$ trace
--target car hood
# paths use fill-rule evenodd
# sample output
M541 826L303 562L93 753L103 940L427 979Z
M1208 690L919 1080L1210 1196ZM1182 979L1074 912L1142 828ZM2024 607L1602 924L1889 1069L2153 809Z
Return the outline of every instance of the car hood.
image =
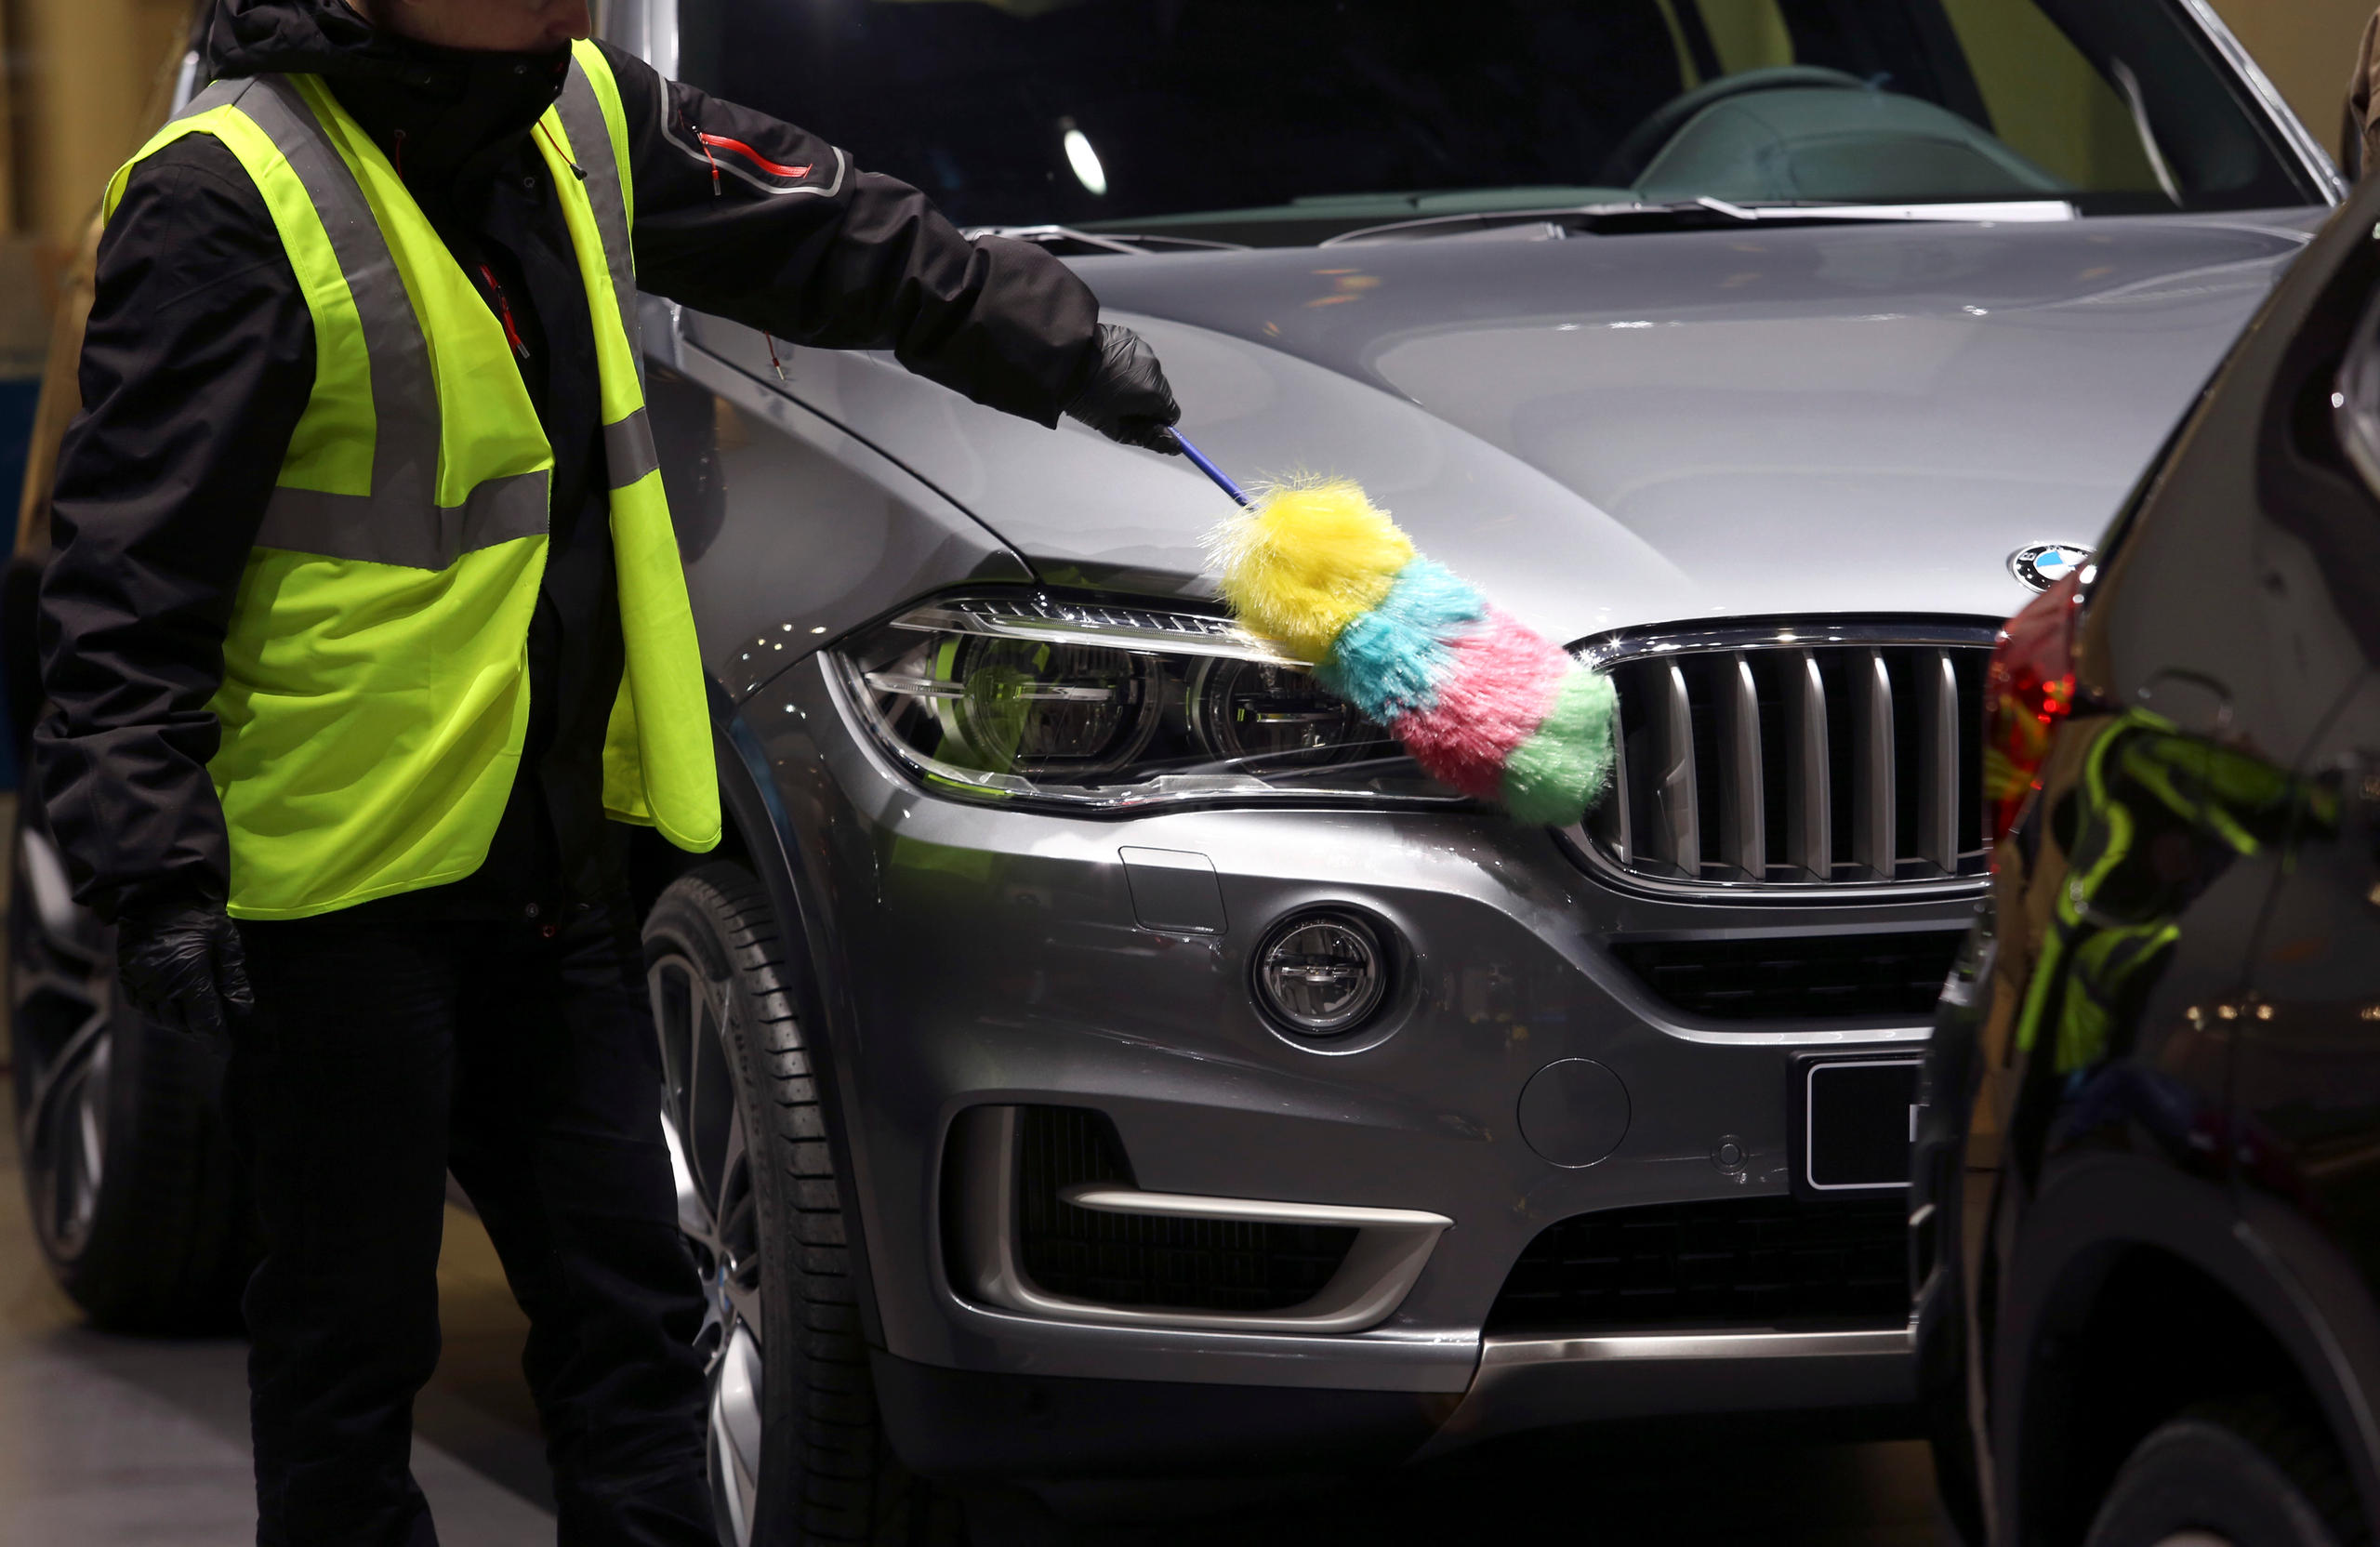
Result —
M1530 624L1567 641L1623 626L1739 615L1905 613L2005 616L2030 597L2007 567L2011 552L2033 542L2091 545L2320 215L2299 212L2271 218L2131 218L2037 224L1876 223L1545 240L1542 228L1419 242L1080 261L1109 318L1141 328L1167 364L1191 438L1235 476L1250 482L1327 474L1355 476L1429 552ZM1050 581L1163 595L1208 590L1201 540L1229 507L1180 460L1119 449L1074 426L1057 438L955 404L937 413L868 414L866 432L994 528Z

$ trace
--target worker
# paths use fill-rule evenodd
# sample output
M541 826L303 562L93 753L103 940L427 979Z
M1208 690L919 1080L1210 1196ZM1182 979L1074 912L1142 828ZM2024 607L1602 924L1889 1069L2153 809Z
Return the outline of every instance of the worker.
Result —
M142 1013L230 1047L223 1104L259 1208L266 1251L245 1294L260 1542L321 1547L432 1542L427 1504L407 1471L413 1400L438 1360L436 1270L449 1171L472 1198L530 1322L525 1361L552 1463L562 1541L710 1547L700 1292L677 1219L639 932L624 878L624 822L700 853L721 838L709 705L634 356L639 288L809 346L877 349L978 402L1055 427L1065 413L1126 443L1168 452L1177 407L1153 352L1038 245L960 234L918 193L804 130L707 96L588 37L588 0L218 0L201 30L208 86L112 183L73 422L54 490L55 554L43 582L39 802L80 898L116 928L122 989Z

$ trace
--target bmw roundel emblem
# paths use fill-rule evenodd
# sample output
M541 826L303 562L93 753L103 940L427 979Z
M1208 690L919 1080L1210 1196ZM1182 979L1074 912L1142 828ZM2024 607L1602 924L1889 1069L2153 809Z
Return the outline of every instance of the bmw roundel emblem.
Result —
M2009 569L2016 578L2036 591L2044 590L2058 583L2089 559L2092 550L2071 544L2046 543L2029 545L2012 553L2007 561Z

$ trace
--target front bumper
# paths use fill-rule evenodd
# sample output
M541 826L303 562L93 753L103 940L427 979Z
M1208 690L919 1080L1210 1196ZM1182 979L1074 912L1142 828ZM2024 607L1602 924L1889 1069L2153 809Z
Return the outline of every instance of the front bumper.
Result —
M1612 934L1752 934L1962 928L1973 911L1968 895L1836 905L1695 902L1631 894L1586 874L1549 834L1480 813L1209 810L1091 820L926 796L849 729L819 659L798 664L743 705L739 739L775 800L819 964L850 1175L887 1355L910 1366L990 1375L1425 1395L1441 1445L1546 1422L1646 1413L1905 1403L1911 1395L1908 1336L1900 1327L1827 1334L1667 1327L1634 1343L1624 1333L1483 1340L1489 1311L1521 1251L1547 1224L1592 1210L1788 1192L1790 1061L1805 1048L1920 1045L1925 1025L1691 1022L1655 998L1598 943ZM1111 1117L1144 1191L1427 1212L1451 1221L1396 1309L1368 1329L1328 1334L1099 1323L993 1306L957 1289L945 1150L963 1112L1008 1104L1091 1107ZM1325 903L1358 907L1395 929L1409 951L1410 984L1382 1025L1340 1049L1276 1032L1251 1002L1249 957L1271 920ZM1574 1057L1598 1062L1624 1086L1625 1132L1607 1157L1586 1167L1549 1163L1518 1130L1517 1103L1533 1074ZM1222 897L1222 932L1198 934L1142 925L1119 849L1202 856Z

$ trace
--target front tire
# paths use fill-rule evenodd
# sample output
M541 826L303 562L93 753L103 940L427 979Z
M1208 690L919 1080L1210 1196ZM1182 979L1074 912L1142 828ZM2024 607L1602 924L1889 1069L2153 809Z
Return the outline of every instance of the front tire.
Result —
M71 900L62 864L25 796L13 832L7 931L15 1129L28 1211L37 1245L57 1283L102 1329L139 1331L217 1331L238 1326L238 1298L259 1250L243 1178L218 1111L222 1055L201 1039L154 1025L121 1003L115 985L113 932Z
M2151 1433L2122 1465L2089 1534L2085 1547L2164 1547L2177 1541L2207 1547L2366 1547L2372 1538L2360 1515L2355 1491L2333 1446L2321 1430L2266 1399L2197 1407Z
M898 1463L881 1430L861 1326L840 1192L809 1045L787 986L791 949L757 879L737 866L717 862L678 879L657 898L644 930L648 976L664 1070L663 1121L678 1185L680 1223L702 1271L709 1312L701 1333L710 1373L708 1465L721 1540L729 1547L806 1547L813 1543L939 1543L959 1540L957 1511Z

